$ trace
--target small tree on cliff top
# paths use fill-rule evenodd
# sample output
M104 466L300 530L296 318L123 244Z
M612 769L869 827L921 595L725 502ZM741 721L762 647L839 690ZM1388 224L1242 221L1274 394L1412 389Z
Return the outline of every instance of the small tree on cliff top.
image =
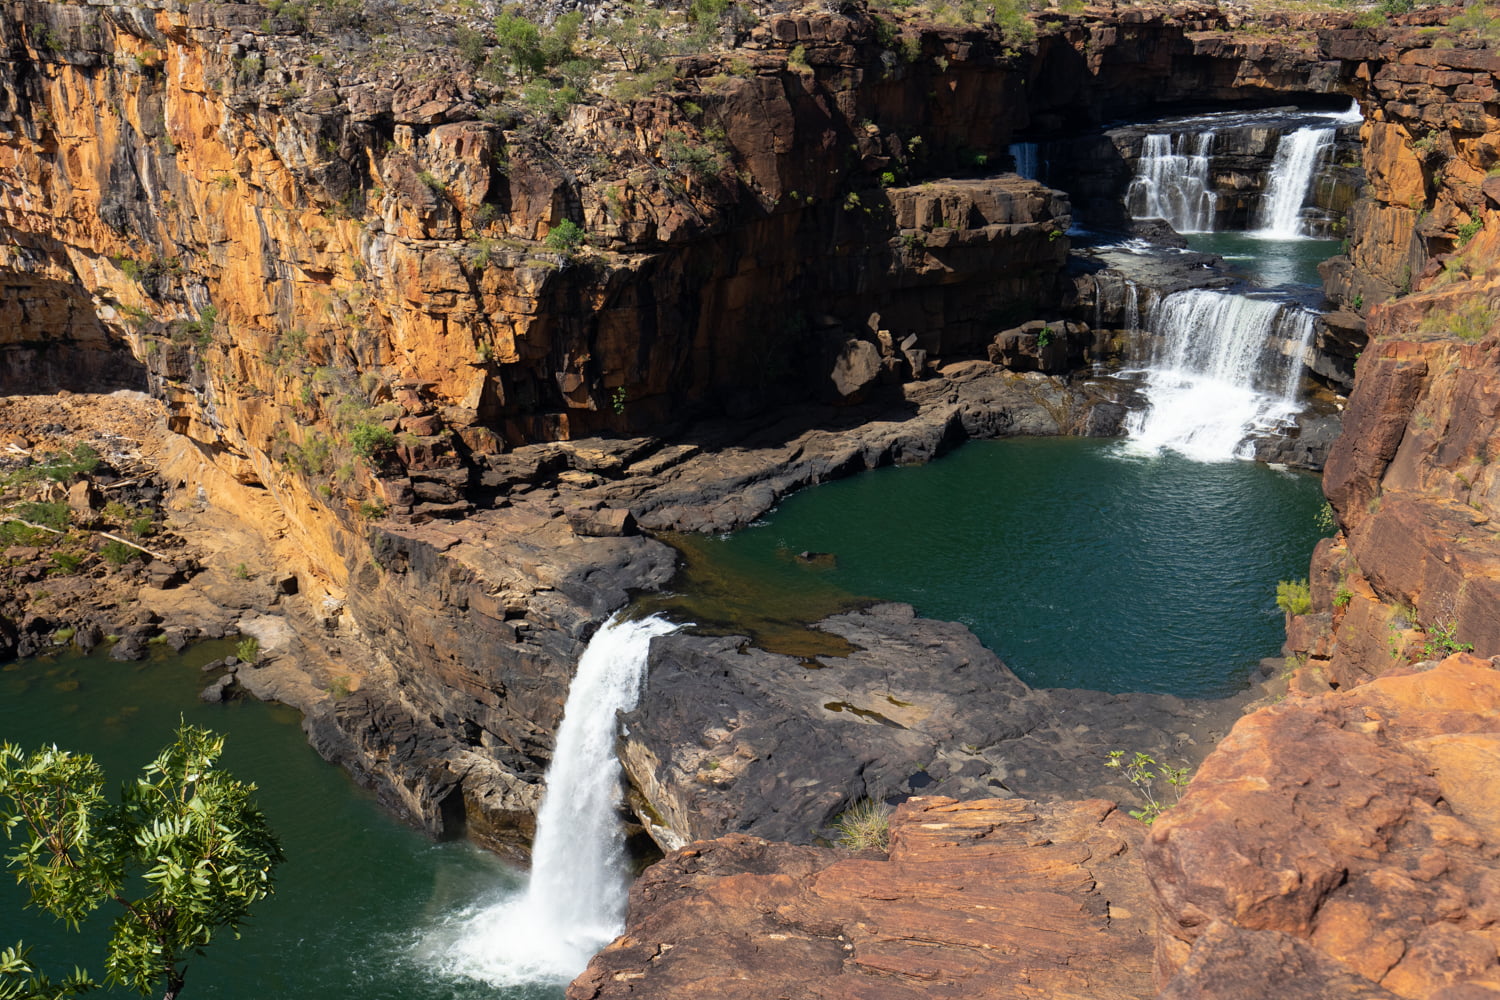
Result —
M173 1000L182 989L186 958L201 951L222 928L236 934L251 905L273 892L273 871L284 855L251 796L256 787L213 768L223 749L223 737L184 723L173 740L134 783L123 787L118 805L103 796L104 773L91 756L47 748L28 755L11 744L0 745L0 827L16 847L6 860L30 893L30 903L74 926L109 900L120 906L106 954L107 982L147 995L161 988L164 1000ZM94 988L94 981L80 970L61 982L50 982L31 967L27 950L19 946L0 951L0 1000L56 1000Z

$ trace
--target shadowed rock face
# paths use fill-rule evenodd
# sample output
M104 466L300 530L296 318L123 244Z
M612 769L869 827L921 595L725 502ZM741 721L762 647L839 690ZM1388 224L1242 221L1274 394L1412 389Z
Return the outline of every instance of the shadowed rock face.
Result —
M942 798L915 798L898 809L891 821L890 856L773 844L740 835L688 846L650 869L632 888L630 926L568 989L569 1000L631 997L760 1000L769 997L860 997L892 1000L1045 997L1065 999L1151 996L1146 889L1134 856L1143 828L1102 801L1041 805L1018 800L959 802Z
M1424 671L1389 675L1349 691L1289 701L1245 717L1202 766L1182 804L1153 825L1143 855L1157 901L1157 976L1171 997L1222 996L1223 977L1242 982L1256 961L1268 961L1283 996L1431 996L1473 982L1476 996L1492 994L1500 968L1494 931L1500 874L1495 849L1500 837L1495 778L1500 742L1500 671L1493 662L1458 655Z

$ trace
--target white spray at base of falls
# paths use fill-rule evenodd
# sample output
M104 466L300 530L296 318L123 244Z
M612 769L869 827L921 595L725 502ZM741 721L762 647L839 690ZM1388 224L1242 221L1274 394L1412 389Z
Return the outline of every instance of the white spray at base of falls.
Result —
M491 904L450 915L423 941L423 958L443 974L486 981L498 986L569 981L582 972L593 955L621 932L628 892L622 833L617 812L621 772L616 753L617 713L635 708L652 638L680 627L655 616L639 621L609 620L595 635L580 659L567 699L538 820L530 878L525 890Z
M1150 134L1144 136L1141 153L1126 198L1127 209L1133 219L1163 219L1179 233L1213 232L1216 197L1209 185L1209 157L1215 135L1211 131L1184 135Z
M1255 236L1268 239L1298 239L1304 237L1302 210L1313 182L1314 173L1332 146L1337 131L1333 128L1307 127L1282 136L1278 144L1259 213L1259 229L1254 232Z
M1282 425L1295 415L1303 362L1313 331L1313 315L1292 304L1197 288L1168 295L1153 306L1146 325L1158 341L1143 385L1150 407L1128 417L1129 451L1153 454L1169 449L1199 461L1223 461L1247 456L1250 435Z

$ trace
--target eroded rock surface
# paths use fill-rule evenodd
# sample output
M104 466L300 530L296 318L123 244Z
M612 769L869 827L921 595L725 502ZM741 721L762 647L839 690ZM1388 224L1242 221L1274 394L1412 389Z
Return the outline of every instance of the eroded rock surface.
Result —
M921 998L1052 998L1145 997L1151 995L1147 892L1135 854L1143 828L1105 800L1045 805L1017 800L958 802L943 798L916 798L901 806L892 819L889 857L774 844L738 835L685 847L648 871L632 888L630 925L568 989L569 1000L634 997L754 1000L776 997L902 1000Z
M626 716L622 757L654 837L667 848L736 831L801 844L832 833L828 824L861 798L878 802L932 794L968 799L994 796L1059 799L1121 794L1117 773L1105 768L1108 751L1127 748L1149 753L1165 763L1196 765L1237 717L1249 696L1208 702L1154 695L1030 689L962 625L919 619L908 605L887 604L825 620L817 627L840 637L853 647L847 657L819 656L812 660L766 652L737 637L713 638L680 633L655 640L641 706Z
M1157 978L1173 997L1240 996L1252 965L1284 996L1479 997L1500 993L1497 926L1500 922L1500 824L1494 777L1500 738L1500 671L1493 662L1460 655L1415 671L1387 675L1353 690L1288 701L1245 717L1203 764L1182 803L1153 825L1143 853L1157 901Z

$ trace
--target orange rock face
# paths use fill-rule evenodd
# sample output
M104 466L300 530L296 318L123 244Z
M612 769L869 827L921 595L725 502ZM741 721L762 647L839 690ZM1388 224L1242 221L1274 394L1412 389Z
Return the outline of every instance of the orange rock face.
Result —
M1290 702L1246 716L1205 762L1181 804L1153 825L1143 853L1157 903L1157 977L1169 997L1240 995L1214 991L1228 968L1268 960L1267 981L1277 981L1279 996L1485 996L1500 988L1496 905L1500 876L1500 831L1493 793L1495 756L1500 735L1500 670L1491 662L1460 654L1426 671L1389 675L1351 690Z
M1104 801L1043 805L1020 801L913 798L892 817L890 857L778 845L738 835L688 846L646 872L632 890L630 926L568 989L569 1000L633 997L756 1000L767 998L1051 998L1145 997L1151 994L1145 887L1134 855L1143 828Z

